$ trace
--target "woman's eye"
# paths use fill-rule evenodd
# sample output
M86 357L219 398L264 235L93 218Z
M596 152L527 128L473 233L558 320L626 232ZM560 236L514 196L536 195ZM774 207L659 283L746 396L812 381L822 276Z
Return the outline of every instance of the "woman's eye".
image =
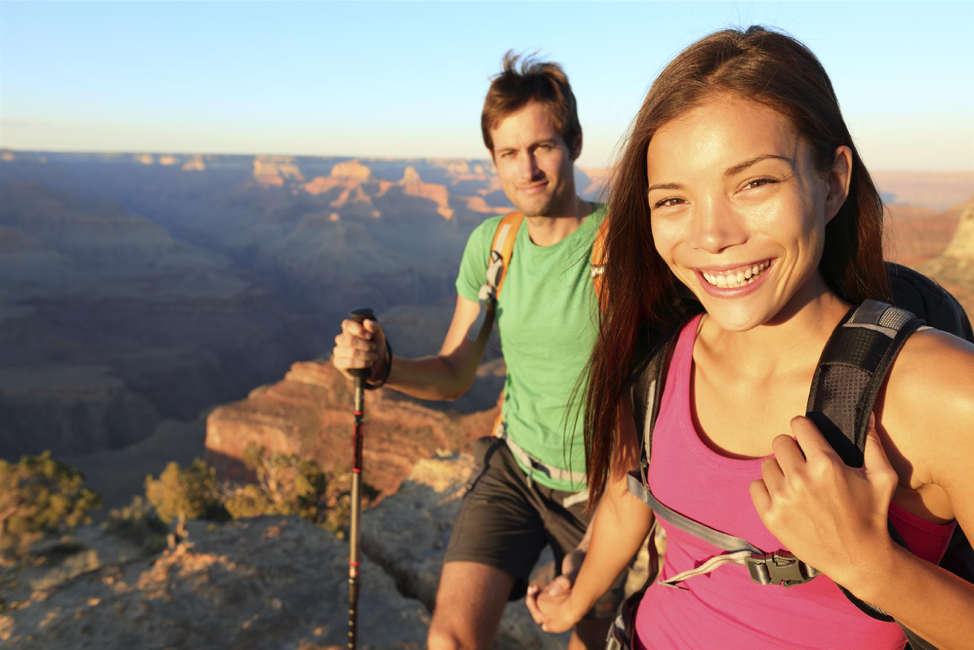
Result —
M656 202L653 206L653 208L670 207L676 205L684 201L682 199L676 198L669 198Z
M770 178L760 178L748 182L744 187L744 189L752 189L766 185L771 184L778 182L776 179Z

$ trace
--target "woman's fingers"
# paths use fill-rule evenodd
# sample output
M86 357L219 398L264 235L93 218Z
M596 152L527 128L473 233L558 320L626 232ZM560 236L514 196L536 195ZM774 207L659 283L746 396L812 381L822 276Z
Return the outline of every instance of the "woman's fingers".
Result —
M789 474L796 471L801 471L805 463L805 457L801 449L795 439L790 436L784 435L778 435L772 442L772 447L774 458L780 467L779 471L785 474Z
M764 481L760 479L754 481L750 484L749 489L753 504L759 515L763 519L763 514L767 511L771 504L771 497Z
M532 584L528 586L525 601L527 607L535 623L541 625L545 623L546 619L539 609L537 602L537 598L541 590L537 585Z

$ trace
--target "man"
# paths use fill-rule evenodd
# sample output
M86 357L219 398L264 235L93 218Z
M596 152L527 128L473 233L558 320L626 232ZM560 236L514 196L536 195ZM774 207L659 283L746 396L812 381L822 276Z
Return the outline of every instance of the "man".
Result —
M561 66L525 58L517 70L518 56L508 53L488 92L482 114L482 134L508 200L524 215L495 310L507 368L502 413L501 438L484 438L476 444L480 466L464 500L447 549L428 640L430 648L488 648L508 600L524 596L530 572L544 546L550 542L561 571L570 573L589 520L585 514L583 434L578 422L576 387L594 345L598 307L589 260L603 209L578 197L574 182L574 162L581 152L582 136L574 96ZM501 216L488 219L473 232L467 244L456 283L458 294L454 318L438 355L416 359L391 358L381 325L344 320L332 360L339 370L372 366L370 380L422 399L455 399L471 388L487 339L470 340L467 335L480 313L479 297ZM614 606L605 601L575 628L569 648L602 648Z

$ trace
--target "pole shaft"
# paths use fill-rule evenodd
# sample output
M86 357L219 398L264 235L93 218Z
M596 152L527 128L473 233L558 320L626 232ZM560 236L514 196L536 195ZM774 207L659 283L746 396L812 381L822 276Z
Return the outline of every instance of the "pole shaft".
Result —
M351 515L349 540L350 548L349 571L349 604L348 649L353 650L357 647L357 623L359 588L361 495L362 450L364 437L364 379L356 376L355 381L354 403L355 409L354 413L355 421L353 439L353 453L351 495Z

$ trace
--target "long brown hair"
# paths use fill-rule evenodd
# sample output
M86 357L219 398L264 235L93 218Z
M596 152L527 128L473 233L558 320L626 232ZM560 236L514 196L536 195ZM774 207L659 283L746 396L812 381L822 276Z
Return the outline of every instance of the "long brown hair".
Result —
M733 94L765 105L785 116L810 146L816 168L824 172L833 166L835 149L844 144L852 149L852 173L849 196L827 227L820 269L828 287L853 304L868 298L889 299L889 289L882 257L883 204L845 125L831 82L819 60L801 43L783 34L754 25L745 31L730 28L702 38L678 55L653 83L633 123L629 139L616 169L608 201L608 225L603 286L605 308L600 317L600 330L589 366L584 408L586 457L590 505L597 504L606 486L614 452L617 409L628 385L635 354L649 332L669 333L685 319L677 297L679 284L658 254L653 241L648 200L647 149L656 130L717 94Z

